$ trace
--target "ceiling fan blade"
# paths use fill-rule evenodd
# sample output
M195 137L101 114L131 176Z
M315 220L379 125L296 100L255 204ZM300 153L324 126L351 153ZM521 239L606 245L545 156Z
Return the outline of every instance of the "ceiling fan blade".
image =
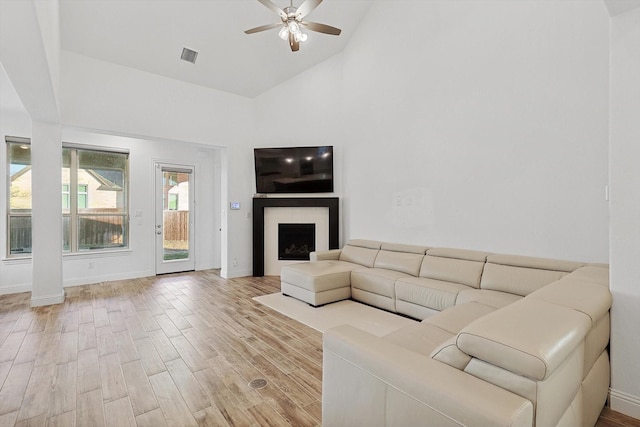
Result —
M281 22L277 23L264 25L250 29L243 31L247 34L251 34L259 32L264 31L283 26L283 25L284 24Z
M306 0L297 8L296 13L297 18L302 18L308 14L318 6L323 0Z
M328 25L312 22L306 21L302 21L300 24L313 31L333 35L340 35L342 30Z
M299 42L295 40L295 38L294 34L290 33L289 34L289 41L290 47L292 52L297 52L299 49Z
M286 14L281 8L271 1L269 0L257 0L261 3L266 7L275 12L279 14L280 17L286 19L287 15Z

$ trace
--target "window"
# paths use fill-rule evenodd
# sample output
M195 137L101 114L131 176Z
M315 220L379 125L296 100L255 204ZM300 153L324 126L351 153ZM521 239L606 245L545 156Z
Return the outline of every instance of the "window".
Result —
M105 249L128 248L128 153L104 150L98 150L64 144L62 151L62 176L61 199L63 230L63 251L69 253ZM31 151L30 140L24 138L6 137L9 167L8 216L8 256L30 255L32 251L32 234Z
M86 209L87 208L88 184L78 184L78 207L82 209ZM70 186L69 184L62 184L62 210L70 210L70 194L69 190Z
M16 256L23 255L30 255L32 250L31 215L31 154L29 140L18 138L7 138L7 144L9 168L8 233L8 254Z
M67 146L62 151L63 166L62 176L63 251L68 252L80 252L104 249L124 248L128 246L128 197L127 193L128 175L128 154L119 152L103 151ZM70 188L77 188L76 192L69 192Z

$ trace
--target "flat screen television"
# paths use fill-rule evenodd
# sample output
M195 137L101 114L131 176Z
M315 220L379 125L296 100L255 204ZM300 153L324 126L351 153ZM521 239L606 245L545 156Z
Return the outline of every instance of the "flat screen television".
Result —
M256 187L257 193L328 193L333 192L333 146L316 146L310 147L254 148Z

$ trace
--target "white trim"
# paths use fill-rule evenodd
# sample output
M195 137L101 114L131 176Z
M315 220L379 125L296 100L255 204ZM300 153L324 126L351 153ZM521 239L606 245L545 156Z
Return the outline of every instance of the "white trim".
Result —
M63 303L65 299L65 292L63 289L62 292L58 294L49 295L38 297L33 297L32 295L31 302L31 307L35 307L59 304Z
M236 271L230 274L229 270L222 269L220 273L221 277L225 279L231 279L243 277L248 277L253 275L253 272L250 270L242 270Z
M75 278L63 281L63 287L71 287L92 284L100 284L104 282L124 280L155 276L155 272L151 270L146 270L143 271L123 273L119 273L79 278Z
M31 292L32 290L32 285L30 284L23 284L21 285L15 285L4 287L0 287L0 295L16 294L18 293Z
M640 397L635 396L610 388L609 393L609 407L613 410L640 420Z

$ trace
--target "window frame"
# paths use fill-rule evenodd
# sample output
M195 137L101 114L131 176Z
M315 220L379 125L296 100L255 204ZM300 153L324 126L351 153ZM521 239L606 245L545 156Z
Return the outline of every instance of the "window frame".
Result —
M80 188L77 182L77 161L74 166L76 167L75 180L68 183L69 189L68 196L69 206L68 213L64 212L65 208L62 204L62 197L65 183L60 188L60 220L64 222L66 217L70 217L70 225L75 223L76 230L69 233L69 250L65 250L65 240L67 236L63 236L62 243L63 256L89 255L94 253L121 252L130 250L130 158L130 151L126 149L63 142L60 151L62 157L64 148L77 151L85 151L100 152L110 154L121 154L125 156L124 161L123 184L124 198L123 202L124 208L123 212L109 213L84 212L79 213L79 209L88 209L89 203L89 187L84 184L86 189L82 193L85 198L86 206L78 207L78 198ZM79 218L84 217L97 217L101 216L122 217L123 234L122 239L124 243L120 246L110 246L97 248L79 249L80 236L78 236L77 225ZM6 250L5 255L6 259L32 259L32 252L18 253L12 253L11 246L11 223L13 218L32 218L33 212L31 207L27 212L12 212L11 203L11 165L12 159L10 151L11 144L28 145L31 149L31 138L5 136L6 168L6 200L5 225L6 235L5 242ZM75 206L75 213L71 211L72 206ZM71 163L68 167L71 171ZM64 167L63 163L60 173ZM70 190L76 188L75 192Z
M5 257L8 259L26 259L31 258L33 252L12 253L11 242L11 226L12 218L32 218L32 207L28 209L28 212L12 212L11 203L11 191L12 183L10 147L13 144L21 146L24 145L31 147L31 141L29 138L10 136L5 136L6 170L6 192L7 196L5 201L6 203L6 226L5 230L6 234L6 239L5 243L6 247ZM29 167L31 167L31 159L30 161Z
M78 151L84 151L111 154L121 154L125 156L125 167L123 180L124 202L125 210L121 213L112 213L80 212L82 208L78 206L78 191L70 192L70 205L68 215L61 211L61 219L64 223L65 217L69 217L69 250L65 250L64 243L67 236L63 236L63 255L83 255L104 252L117 252L130 250L130 191L129 187L130 163L130 154L129 150L110 147L98 146L63 142L61 151L67 149L72 151L76 154L71 154L71 160L69 165L70 173L69 188L78 188L83 184L78 184L78 172L80 168L78 157ZM80 236L78 231L80 219L90 217L122 217L123 231L123 246L111 246L95 248L81 249ZM89 196L87 191L85 200L88 208Z

